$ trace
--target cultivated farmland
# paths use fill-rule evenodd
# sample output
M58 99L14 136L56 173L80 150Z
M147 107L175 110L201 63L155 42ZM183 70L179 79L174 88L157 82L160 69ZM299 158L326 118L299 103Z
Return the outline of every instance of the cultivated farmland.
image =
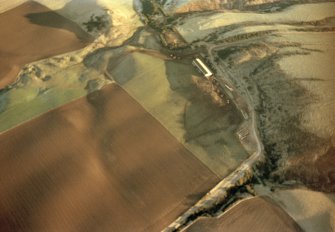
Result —
M63 53L79 49L84 47L93 39L76 24L69 20L41 5L35 2L27 2L7 12L0 14L0 52L0 89L15 81L17 75L24 64L41 59Z
M149 112L156 118L183 144L203 162L221 177L226 175L240 164L248 155L242 146L236 134L237 130L242 122L242 116L232 104L228 104L222 107L217 105L196 86L195 82L201 78L194 68L191 64L191 60L187 60L183 62L166 61L153 56L137 52L133 52L126 56L121 57L118 61L109 62L109 72L114 80L125 88L125 90L139 102ZM127 70L126 74L123 70Z
M2 231L9 229L16 231L79 231L84 228L89 231L159 231L172 222L175 218L192 205L220 180L219 178L189 152L163 127L134 100L116 84L111 84L80 99L43 115L6 133L0 135L0 223Z

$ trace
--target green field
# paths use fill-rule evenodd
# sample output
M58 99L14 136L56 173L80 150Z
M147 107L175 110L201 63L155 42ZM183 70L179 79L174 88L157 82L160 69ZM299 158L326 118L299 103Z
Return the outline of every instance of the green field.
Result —
M47 81L43 81L39 79L35 79L28 75L20 80L22 81L14 86L15 87L6 92L4 90L0 95L0 132L5 131L42 114L52 109L67 103L80 97L84 96L88 93L89 89L86 88L90 79L96 82L104 82L103 78L96 70L92 69L85 70L85 65L79 64L57 72L51 75L51 79Z
M191 60L187 60L182 62L166 61L143 53L134 52L122 58L122 61L116 66L111 66L109 72L117 83L118 83L160 122L200 160L204 163L220 176L225 176L232 170L238 166L248 155L239 142L235 134L236 129L242 120L242 118L238 111L231 105L221 108L214 104L211 99L199 90L192 79L199 78L198 74L191 64Z

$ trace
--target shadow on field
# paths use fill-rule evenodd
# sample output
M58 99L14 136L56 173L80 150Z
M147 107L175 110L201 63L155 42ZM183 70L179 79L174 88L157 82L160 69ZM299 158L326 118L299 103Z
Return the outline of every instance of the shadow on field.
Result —
M89 42L93 41L93 38L80 27L79 25L72 21L66 18L58 13L56 12L67 12L74 8L75 5L79 6L79 1L77 0L73 0L65 5L63 8L57 11L51 11L53 10L47 11L34 13L30 13L24 16L33 24L36 24L42 26L49 27L66 30L75 34L77 38L84 42ZM95 1L91 1L93 2L90 4L94 4L91 8L94 9L93 6L98 7ZM34 2L31 4L40 4L35 2Z

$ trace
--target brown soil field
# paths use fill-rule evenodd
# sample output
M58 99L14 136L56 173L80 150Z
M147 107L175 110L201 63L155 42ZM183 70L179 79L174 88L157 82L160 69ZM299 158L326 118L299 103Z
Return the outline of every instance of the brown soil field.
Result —
M54 12L40 4L35 2L30 1L8 11L0 14L0 89L15 81L17 75L23 65L27 63L45 58L59 54L77 50L86 46L92 39L89 35L80 28L77 24Z
M270 198L264 197L257 197L248 199L241 202L234 206L221 216L217 218L201 218L196 221L184 231L187 232L200 232L204 231L209 232L223 231L242 232L248 232L253 231L262 232L266 232L270 231L275 232L302 232L302 230L299 226L282 208L271 202Z
M92 93L85 97L51 111L29 122L0 135L0 231L105 231L160 231L198 200L219 181L218 177L199 161L174 138L167 130L120 87L115 84L111 84L98 91Z
M335 192L335 147L329 147L327 151L323 154L318 156L314 156L310 154L303 155L289 159L291 166L289 166L287 170L284 170L285 178L290 179L297 180L302 182L306 185L314 190L318 191L329 192ZM279 175L283 175L280 172Z

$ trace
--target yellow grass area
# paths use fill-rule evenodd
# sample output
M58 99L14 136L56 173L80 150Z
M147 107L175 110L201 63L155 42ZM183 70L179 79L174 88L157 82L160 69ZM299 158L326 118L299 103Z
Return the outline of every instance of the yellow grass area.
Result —
M46 82L28 75L23 77L24 80L19 83L16 88L10 89L9 91L1 93L0 98L0 132L5 131L42 114L48 111L85 95L89 92L88 83L96 83L95 88L98 88L108 83L97 71L92 69L84 71L86 66L79 64L63 70L57 70L57 72L46 73L47 78L49 75L51 79Z
M308 55L300 55L290 56L280 59L279 64L281 69L296 82L310 93L316 100L306 107L302 115L301 123L305 130L325 139L328 139L334 136L335 130L335 74L334 62L335 56L335 48L334 44L335 38L335 32L312 32L297 32L295 33L282 33L282 37L287 41L294 43L307 44L303 47L316 50L316 52L312 52ZM308 79L313 80L315 81L308 81Z
M275 201L300 225L303 230L307 232L322 231L334 231L335 227L335 194L328 194L320 192L313 191L306 189L301 188L289 189L284 189L273 192L268 191L267 189L261 186L256 186L256 191L258 194L265 195L271 197Z
M242 120L241 116L235 108L230 105L221 108L214 104L211 99L198 89L194 83L193 78L200 78L189 60L185 63L180 63L172 61L167 61L142 53L134 52L124 57L119 61L117 66L111 64L109 72L116 82L125 88L128 92L133 97L156 118L186 147L200 160L222 177L226 175L240 164L240 162L246 158L247 154L239 142L235 133L236 129Z

